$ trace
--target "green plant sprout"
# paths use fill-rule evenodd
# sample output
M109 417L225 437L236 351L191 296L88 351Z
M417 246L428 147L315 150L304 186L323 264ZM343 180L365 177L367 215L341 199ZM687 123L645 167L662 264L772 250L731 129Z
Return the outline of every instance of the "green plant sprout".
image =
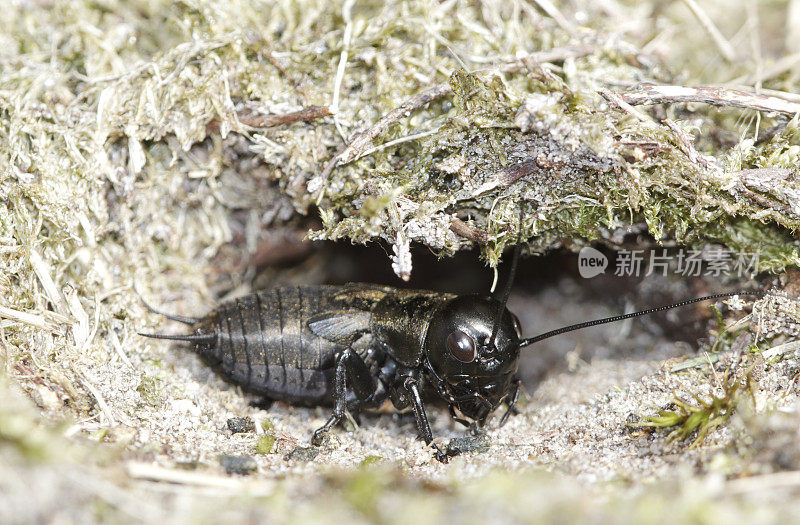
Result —
M633 427L666 428L676 427L667 436L668 442L684 441L697 433L689 448L695 447L702 443L709 434L722 425L726 423L739 405L746 398L753 399L753 393L752 364L741 377L735 377L735 373L729 368L721 378L722 395L718 396L712 393L711 398L707 399L696 393L691 394L697 404L692 404L681 399L677 395L672 402L674 409L661 409L656 416L642 416L646 421L629 424Z

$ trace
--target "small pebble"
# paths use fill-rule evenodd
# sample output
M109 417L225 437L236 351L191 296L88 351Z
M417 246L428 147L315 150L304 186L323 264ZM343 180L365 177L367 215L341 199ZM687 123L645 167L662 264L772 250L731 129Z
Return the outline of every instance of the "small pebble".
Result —
M298 461L307 462L312 461L316 458L319 453L320 449L317 447L298 447L287 454L284 458L288 461L294 460Z
M455 456L464 453L485 453L491 448L491 441L488 435L483 434L476 436L468 436L453 438L448 442L446 453L450 456Z
M245 433L252 432L256 429L253 420L249 417L235 417L227 420L227 426L230 431L235 434L238 433Z
M317 443L317 447L327 450L334 450L338 449L341 445L341 441L335 434L331 433L327 433L322 436L321 442Z
M220 462L222 466L228 474L233 474L248 475L257 469L257 464L253 457L242 455L220 455Z

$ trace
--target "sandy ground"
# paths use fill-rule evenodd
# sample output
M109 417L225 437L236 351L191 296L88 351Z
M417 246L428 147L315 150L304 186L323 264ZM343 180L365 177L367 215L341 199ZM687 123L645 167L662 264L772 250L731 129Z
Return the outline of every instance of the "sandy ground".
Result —
M78 450L57 461L32 461L12 452L1 461L5 479L0 484L0 516L3 522L128 520L214 521L220 514L239 521L263 517L328 521L333 513L357 520L410 522L407 506L422 502L432 507L420 519L427 524L455 511L471 524L490 507L493 517L507 521L547 517L581 520L593 513L627 521L616 506L631 504L639 520L659 522L658 505L678 505L677 516L702 515L735 489L754 496L736 501L745 516L762 511L771 518L792 507L789 499L759 510L758 502L796 484L775 477L780 470L765 438L753 430L766 425L766 435L788 447L789 467L793 469L797 446L785 438L796 434L798 417L792 380L798 366L797 354L762 369L758 405L772 407L789 420L777 426L751 414L745 426L741 415L695 448L666 440L664 431L646 433L626 426L632 415L654 414L678 395L688 399L690 392L711 393L715 379L708 366L673 374L669 369L685 357L697 358L695 350L648 333L642 326L616 324L580 331L540 344L520 364L526 386L518 414L503 429L489 424L490 450L466 454L443 466L432 458L431 450L415 437L413 417L387 413L362 415L357 429L336 429L327 445L307 455L310 434L327 419L327 409L298 408L276 403L266 410L252 405L258 400L221 381L184 347L148 341L141 354L114 354L105 365L83 371L102 408L95 418L59 427L49 446ZM530 333L614 312L596 299L564 304L554 315L553 305L576 285L568 280L533 295L517 292L509 302ZM440 406L428 408L435 434L441 443L466 434ZM763 485L752 478L734 479L754 464L764 467L758 474L780 486ZM227 474L225 456L243 456L246 474ZM230 418L250 418L255 427L243 433L231 433ZM767 451L755 464L735 446L745 438L749 450ZM472 494L496 490L488 507ZM260 443L269 453L255 453ZM697 485L688 493L686 483Z

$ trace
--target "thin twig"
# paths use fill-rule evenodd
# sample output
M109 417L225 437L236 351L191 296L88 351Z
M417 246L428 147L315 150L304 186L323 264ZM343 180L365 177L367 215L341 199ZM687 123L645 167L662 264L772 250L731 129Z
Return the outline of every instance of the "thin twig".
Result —
M374 153L395 145L403 143L420 139L434 134L438 130L430 130L428 131L409 135L393 140L372 148L363 152L362 156L367 156Z
M712 373L717 387L718 388L724 389L719 373L715 370L714 365L708 352L704 352L704 355Z
M332 115L331 109L326 106L309 106L297 111L280 115L267 115L251 117L240 117L239 120L244 125L255 128L259 128L274 127L280 125L307 121L326 116Z
M116 332L112 328L108 332L108 336L110 340L111 345L115 350L120 358L131 370L137 370L124 352L122 345Z
M775 357L799 350L800 350L800 341L791 341L772 347L760 353L764 359L769 359Z
M766 88L762 88L760 91L760 94L767 95L771 95L784 100L800 103L800 94L781 90L770 89ZM752 87L744 85L734 86L746 92L752 92Z
M337 164L346 164L361 157L363 152L368 145L372 143L373 139L390 126L404 117L408 116L414 111L428 103L443 97L452 92L452 88L447 81L436 85L412 97L380 119L372 128L358 135L341 151L332 158L323 169L322 176L326 180Z
M741 84L750 85L758 84L774 78L795 68L800 62L800 53L794 53L789 55L779 58L769 65L764 67L759 66L759 70L754 73L749 73L736 78L726 83L732 85L737 85Z
M252 128L263 128L274 127L282 125L308 121L318 118L332 115L331 109L326 106L316 106L312 105L297 111L284 114L252 116L238 116L239 124ZM212 129L219 127L220 121L211 121L207 127Z
M482 245L487 243L489 241L489 237L488 233L457 218L453 218L451 221L450 230L460 236Z
M775 112L791 115L800 114L800 103L796 103L773 96L760 95L739 90L708 86L690 87L671 85L647 85L619 94L624 102L633 105L648 105L666 103L703 103L717 106L746 108L760 111Z
M452 93L452 88L448 81L433 86L411 97L399 106L380 119L369 129L358 135L343 149L332 158L324 167L321 174L322 180L327 180L335 167L341 164L346 164L362 157L365 151L375 138L393 124L429 103ZM503 73L511 73L527 67L530 63L541 63L550 62L588 55L595 50L595 46L589 45L567 46L531 54L509 63L480 71L497 71Z
M550 0L533 0L533 2L557 23L564 30L573 35L576 33L575 27L558 9Z
M92 395L95 399L102 412L105 416L108 422L109 426L117 426L117 420L114 416L114 412L100 392L88 379L86 375L77 370L76 371L77 375L85 387ZM133 426L130 421L129 424Z
M605 100L618 107L641 122L650 125L657 125L651 117L635 108L623 99L621 95L605 89L599 89L598 92Z
M684 2L712 38L715 44L723 56L729 63L736 59L736 54L734 48L722 34L711 19L694 0L682 0Z
M535 159L529 159L506 167L493 174L486 182L476 189L473 195L476 198L484 195L499 187L507 187L513 184L522 178L540 169L539 162Z
M717 166L712 165L712 159L701 154L693 147L693 137L680 127L673 121L669 119L664 119L663 124L669 128L673 133L677 140L679 149L688 157L690 161L705 169L713 169Z
M46 263L35 249L30 249L29 260L32 267L44 290L47 297L58 313L66 314L66 310L63 298L51 276L51 267Z

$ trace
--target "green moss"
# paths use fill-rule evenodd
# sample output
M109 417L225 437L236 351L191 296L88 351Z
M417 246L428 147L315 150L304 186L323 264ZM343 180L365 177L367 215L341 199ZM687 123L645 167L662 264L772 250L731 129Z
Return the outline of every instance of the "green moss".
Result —
M695 404L689 403L677 397L670 404L675 408L666 408L658 411L656 416L644 415L645 421L630 424L635 427L672 429L666 438L671 441L683 441L694 435L691 446L695 447L704 441L708 434L727 422L742 400L746 397L753 399L753 381L751 376L752 366L740 377L736 377L729 369L722 377L720 387L723 395L712 394L710 398L706 398L699 394L692 394Z
M141 380L136 390L142 397L146 404L153 406L160 406L162 403L162 397L155 379L148 376L142 376Z
M11 447L20 453L24 458L32 460L40 460L50 459L58 455L58 448L55 444L57 440L55 434L52 435L40 428L38 424L25 415L17 413L2 413L0 417L0 445Z
M274 446L276 442L276 437L272 434L266 434L258 439L254 447L254 452L257 454L261 454L263 455L271 453Z
M773 207L730 190L733 175L708 171L688 159L670 130L636 120L622 111L605 107L597 95L578 82L569 83L550 74L520 84L490 75L470 74L458 69L450 76L452 107L442 114L443 121L431 120L435 133L416 142L410 151L407 143L377 152L372 163L363 161L336 169L323 195L324 227L312 237L365 242L377 236L423 242L441 254L452 253L468 243L448 230L449 219L466 208L477 227L488 233L490 241L481 248L486 259L494 265L505 247L517 239L513 234L520 208L525 211L524 230L527 244L535 251L542 251L573 239L610 241L609 231L643 221L657 241L674 240L694 248L717 242L736 252L760 252L759 271L776 271L799 264L798 243L792 233L800 221L787 207ZM475 193L494 181L500 169L535 158L540 167L511 185L497 184L488 192ZM788 127L784 133L790 145L798 142ZM649 143L649 149L638 148L635 143ZM355 187L344 182L360 181ZM794 151L794 145L781 149Z
M378 463L384 459L382 456L370 455L364 457L359 464L362 467L367 467L374 464Z
M380 497L384 494L390 484L392 484L392 474L382 469L360 469L355 473L347 476L342 492L345 497L351 506L365 516L375 518L381 514L377 508Z

